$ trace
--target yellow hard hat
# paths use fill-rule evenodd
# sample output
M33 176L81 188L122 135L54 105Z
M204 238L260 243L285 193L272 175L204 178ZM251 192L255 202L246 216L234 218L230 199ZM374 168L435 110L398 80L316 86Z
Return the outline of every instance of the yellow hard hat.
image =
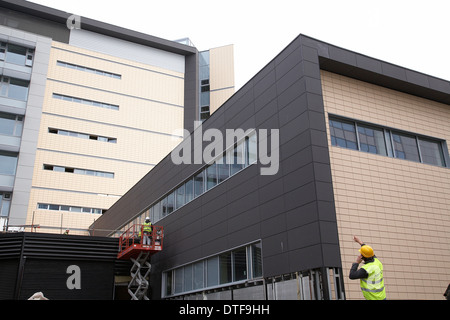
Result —
M374 256L374 252L372 248L370 246L366 245L363 245L359 251L362 255L362 256L366 258L370 258Z

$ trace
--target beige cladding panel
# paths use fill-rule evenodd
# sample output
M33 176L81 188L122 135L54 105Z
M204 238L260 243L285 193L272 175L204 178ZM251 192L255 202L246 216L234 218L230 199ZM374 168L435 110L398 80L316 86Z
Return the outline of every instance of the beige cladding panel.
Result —
M43 120L41 125L39 149L51 150L63 153L73 153L75 149L77 153L96 158L100 158L115 159L120 161L141 163L155 165L173 148L181 142L181 137L173 136L150 131L138 130L131 128L117 127L106 124L102 124L52 115L47 115ZM116 143L87 139L76 137L49 133L48 128L59 129L116 139Z
M107 209L179 143L181 138L173 134L183 127L184 75L179 73L94 52L59 43L53 42L48 73L33 181L27 220L36 224L53 226L49 229L41 228L41 232L59 232L60 220L64 220L64 227L84 230L91 225L96 214L59 212L48 210L37 209L38 203L43 203L103 209ZM114 178L110 178L44 170L43 164L115 173ZM119 111L53 98L53 93L111 104L119 106ZM49 133L49 128L57 129L116 139L115 143ZM63 62L122 75L120 79L56 65L58 60Z
M53 42L53 46L50 57L48 78L68 82L74 84L118 93L183 106L184 102L184 76L183 74L135 62L88 51L64 44ZM74 64L89 68L108 72L121 75L121 79L117 79L88 72L60 66L57 65L57 61Z
M229 45L216 48L210 49L210 90L212 91L216 90L230 87L234 87L234 64L233 45Z
M228 89L219 90L210 92L210 112L211 114L217 110L220 106L234 94L234 88L226 88Z
M442 299L450 277L448 266L450 258L450 169L331 146L329 142L331 164L340 244L344 275L348 275L349 269L358 254L358 245L352 241L352 235L359 235L362 240L373 247L377 256L383 261L385 269L384 274L388 299ZM323 71L322 76L322 84L326 116L333 114L435 137L450 141L450 108L449 106ZM359 281L350 280L344 276L347 299L362 299ZM329 137L328 119L327 128Z

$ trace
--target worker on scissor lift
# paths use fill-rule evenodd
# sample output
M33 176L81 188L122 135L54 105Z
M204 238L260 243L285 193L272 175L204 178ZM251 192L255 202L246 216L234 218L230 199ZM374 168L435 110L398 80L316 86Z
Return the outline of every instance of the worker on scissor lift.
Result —
M142 244L145 245L150 245L151 243L150 239L152 231L152 224L149 217L147 217L146 216L145 221L142 226L143 237L142 238ZM141 236L141 231L140 229L139 236Z

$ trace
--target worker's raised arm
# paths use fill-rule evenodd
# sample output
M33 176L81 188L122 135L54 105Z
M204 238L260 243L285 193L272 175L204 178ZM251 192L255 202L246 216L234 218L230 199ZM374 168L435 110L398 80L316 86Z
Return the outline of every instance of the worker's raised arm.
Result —
M353 240L362 246L364 243L358 238L360 237L354 236L353 235Z

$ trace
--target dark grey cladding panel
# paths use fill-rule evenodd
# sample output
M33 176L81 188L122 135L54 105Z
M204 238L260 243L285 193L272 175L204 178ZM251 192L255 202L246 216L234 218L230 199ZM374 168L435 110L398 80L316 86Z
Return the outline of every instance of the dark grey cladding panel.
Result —
M316 49L319 57L320 67L322 69L392 89L414 95L446 104L450 104L450 81L445 80L434 77L380 60L376 59L345 49L329 44L301 35L302 43L306 46Z

